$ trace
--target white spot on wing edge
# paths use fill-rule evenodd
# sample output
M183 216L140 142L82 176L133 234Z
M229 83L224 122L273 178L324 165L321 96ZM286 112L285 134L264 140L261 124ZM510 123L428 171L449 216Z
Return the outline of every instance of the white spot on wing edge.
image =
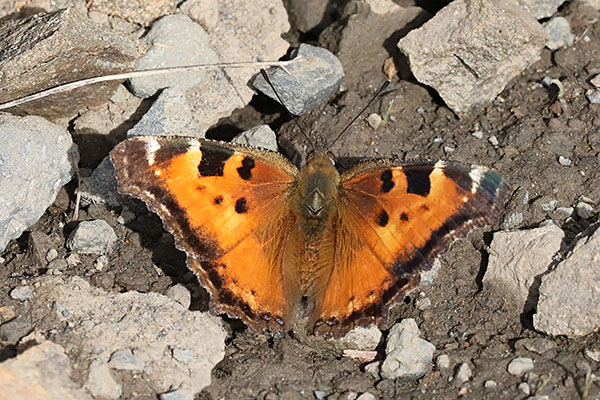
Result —
M487 171L487 169L479 167L475 167L477 168L472 168L469 174L472 180L471 193L474 194L476 193L479 187L484 175Z
M149 167L153 165L155 161L155 154L157 150L161 147L157 140L155 139L149 139L145 144L146 156Z

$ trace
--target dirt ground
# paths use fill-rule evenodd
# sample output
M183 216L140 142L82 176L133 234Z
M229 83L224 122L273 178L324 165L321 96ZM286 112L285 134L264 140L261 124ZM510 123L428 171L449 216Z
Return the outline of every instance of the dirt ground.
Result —
M437 347L436 355L447 354L452 362L449 369L436 368L421 380L406 382L376 379L361 364L311 340L303 340L290 334L276 339L249 333L239 321L224 319L230 331L225 357L213 370L213 382L196 397L200 399L314 399L321 391L330 399L345 399L349 392L369 392L381 399L404 398L433 399L460 397L482 399L519 399L529 397L518 388L520 382L528 382L532 395L548 395L550 399L600 398L600 384L586 381L586 364L596 376L600 376L600 364L587 362L582 353L584 348L600 348L600 332L577 339L546 336L533 330L531 315L514 314L502 296L482 290L481 280L486 268L486 249L491 233L500 226L474 232L456 243L441 258L442 264L434 284L414 291L399 307L398 318L415 318L423 337ZM574 46L554 51L543 49L541 60L512 81L493 104L480 108L459 119L433 92L411 79L394 79L385 94L367 111L385 114L391 101L390 120L375 131L363 120L358 120L332 150L343 163L368 157L396 157L400 159L448 159L495 168L515 189L515 195L506 212L521 211L524 220L516 228L532 227L551 217L566 231L565 250L576 236L588 231L595 221L576 218L566 223L560 213L543 209L541 205L555 199L559 207L574 206L582 196L600 202L600 105L590 104L585 95L591 77L600 72L600 24L590 10L571 3L559 11L568 17L577 40ZM131 200L127 204L139 217L126 227L117 222L118 210L109 210L103 205L90 205L81 211L80 219L103 218L116 230L120 245L109 257L110 267L99 273L94 267L95 256L81 256L81 263L63 273L83 277L95 285L109 291L165 292L172 284L183 283L192 293L192 310L207 310L207 294L185 268L185 255L174 248L172 238L164 232L157 216L147 213L141 203ZM300 123L311 128L314 135L333 138L351 117L357 113L384 79L380 62L390 55L381 47L379 60L373 60L372 73L343 83L345 91L334 94L326 104L301 117ZM274 102L257 97L249 107L239 111L209 132L209 136L227 138L236 132L267 122L277 131L283 150L297 142L296 129ZM65 240L72 228L70 221L75 198L75 183L70 183L31 231L47 232L62 256L67 255ZM47 272L34 266L26 234L11 243L1 255L6 261L0 270L0 285L7 289ZM557 349L539 355L514 344L521 338L542 338L553 340ZM536 369L520 378L506 373L508 362L518 355L533 358ZM157 398L138 384L133 377L121 376L125 398L135 390L142 398ZM473 371L473 378L465 384L454 379L454 368L465 361ZM539 84L544 77L560 79L565 89L563 97L557 98L556 91ZM289 40L327 43L332 38L291 34ZM420 290L432 301L429 309L419 310L414 304ZM5 290L0 292L0 302L26 314ZM0 360L15 355L14 343L1 343ZM559 155L573 160L570 166L558 164ZM488 379L498 383L494 390L483 387ZM519 193L527 189L530 198L524 203ZM487 140L492 134L499 141L496 147ZM471 135L475 130L483 131L483 139ZM343 65L347 73L358 64ZM384 346L380 346L378 360L384 356Z

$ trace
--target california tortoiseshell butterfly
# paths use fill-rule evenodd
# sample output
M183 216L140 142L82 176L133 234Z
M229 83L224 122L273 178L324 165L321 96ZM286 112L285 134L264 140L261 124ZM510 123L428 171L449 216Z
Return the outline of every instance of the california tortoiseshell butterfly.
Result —
M134 137L119 144L111 154L121 192L141 199L160 216L166 228L173 234L177 246L187 253L187 263L210 293L214 310L242 319L252 330L284 331L290 327L297 306L303 298L311 305L310 323L316 333L342 336L354 327L375 324L385 328L390 306L419 283L421 271L429 268L434 259L455 238L462 237L473 227L496 223L510 192L498 174L485 168L446 162L403 164L383 162L362 162L340 175L332 159L324 155L316 155L300 170L279 153L257 148L195 138L153 137Z

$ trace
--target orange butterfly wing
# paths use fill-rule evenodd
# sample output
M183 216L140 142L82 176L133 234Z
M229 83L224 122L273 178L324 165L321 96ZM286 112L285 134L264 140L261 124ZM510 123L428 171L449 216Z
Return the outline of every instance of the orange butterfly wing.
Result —
M419 283L421 270L429 269L434 259L453 239L465 236L470 228L496 223L509 195L509 188L496 173L481 167L469 168L459 164L439 162L435 164L391 165L372 163L361 163L342 175L342 185L337 214L327 239L322 242L321 253L326 256L313 283L313 295L316 300L312 319L316 332L341 336L353 327L376 323L383 328L387 323L388 310L394 301Z
M290 318L290 299L298 296L293 266L286 267L291 261L286 258L286 241L288 234L296 224L296 217L289 212L290 195L297 172L297 168L277 153L259 149L191 138L173 137L137 137L121 142L111 153L111 159L115 167L120 192L142 199L162 220L167 230L173 234L177 247L187 252L188 267L194 271L211 294L211 306L217 310L241 319L255 330L267 329L279 331L285 328Z

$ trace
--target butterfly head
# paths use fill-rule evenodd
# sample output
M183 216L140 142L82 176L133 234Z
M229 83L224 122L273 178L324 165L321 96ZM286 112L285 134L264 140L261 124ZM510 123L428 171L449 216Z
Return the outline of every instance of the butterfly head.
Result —
M310 159L304 168L302 168L298 181L299 196L298 197L298 207L303 217L310 219L325 219L332 214L339 191L340 176L331 157L320 154Z

